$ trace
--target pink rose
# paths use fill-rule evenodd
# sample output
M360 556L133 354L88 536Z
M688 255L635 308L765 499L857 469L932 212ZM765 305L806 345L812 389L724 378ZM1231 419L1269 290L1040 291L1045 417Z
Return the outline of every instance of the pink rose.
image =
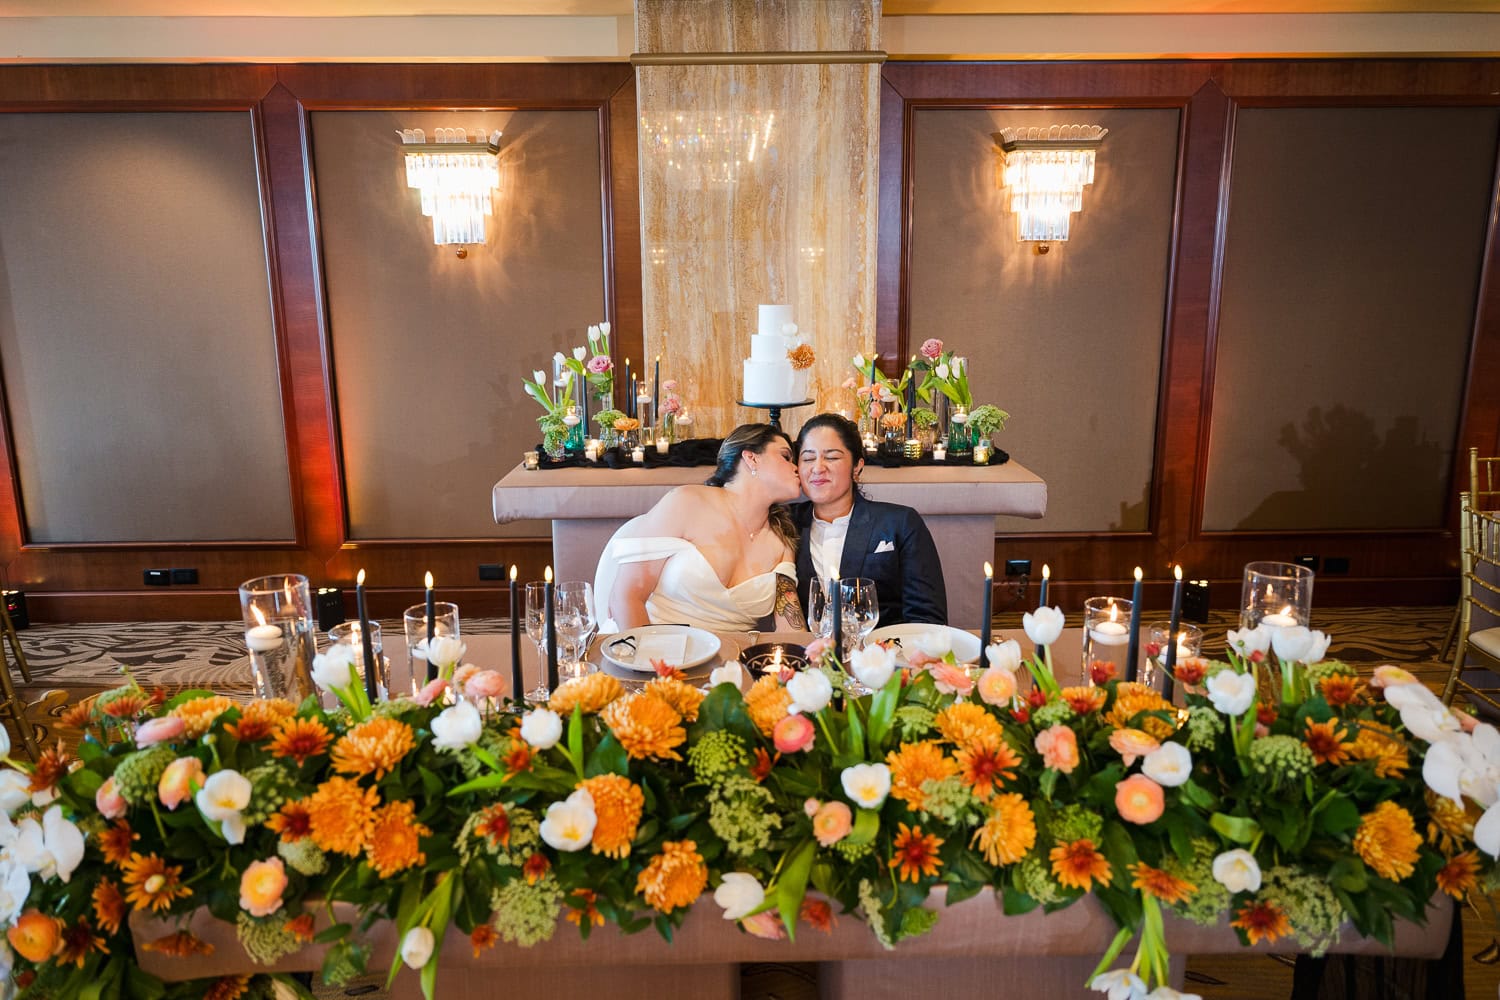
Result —
M143 748L153 746L159 743L174 740L181 737L185 731L185 724L181 718L174 716L165 716L146 721L137 728L135 740L137 746Z
M679 384L677 379L668 379L662 383L662 389L666 392L675 392Z
M470 698L498 698L504 693L507 687L505 679L499 672L492 670L482 670L470 677L465 684L464 691Z
M943 354L943 342L936 338L929 338L923 342L920 349L920 353L927 359L935 361Z
M771 940L783 940L786 936L784 928L778 915L772 911L765 911L743 919L741 923L742 927L749 933L756 937Z
M948 663L944 661L938 661L931 666L929 671L934 680L937 690L942 693L966 696L972 692L975 683L965 667Z
M441 678L436 678L423 686L411 699L416 703L424 707L431 705L447 689L447 682Z
M242 874L240 889L240 906L254 917L268 916L281 908L288 881L282 859L278 857L263 861L252 862Z
M783 754L800 752L812 747L816 734L814 723L801 714L792 714L782 719L775 725L773 738L776 749Z
M843 839L850 832L852 825L852 811L848 805L840 801L831 801L824 804L813 817L812 823L815 836L821 846L828 847Z
M158 785L158 799L170 810L174 812L178 805L192 797L205 781L204 771L201 761L195 757L180 757L167 766L160 777Z
M1135 774L1116 784L1115 804L1120 817L1128 822L1142 825L1150 823L1161 817L1164 811L1164 792L1159 784L1143 774Z
M978 689L981 700L990 705L997 706L1008 706L1016 694L1016 681L1014 673L1001 667L995 666L987 669L981 676L978 682Z
M1045 767L1054 768L1064 774L1070 774L1079 764L1079 755L1076 736L1070 728L1061 724L1056 724L1036 735L1035 748L1042 756Z
M594 355L587 363L587 368L589 372L596 374L601 374L610 371L613 367L611 359L606 355Z
M128 805L125 799L117 790L114 776L110 775L96 792L96 808L104 818L112 820L125 815Z
M662 400L661 407L661 412L663 415L676 414L680 412L682 408L681 400L678 396L672 395L668 395Z

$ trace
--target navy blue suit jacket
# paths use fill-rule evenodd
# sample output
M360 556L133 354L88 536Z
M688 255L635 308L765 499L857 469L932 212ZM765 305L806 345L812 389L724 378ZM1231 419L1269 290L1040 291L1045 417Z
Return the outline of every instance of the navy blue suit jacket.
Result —
M922 518L912 507L868 500L856 494L840 564L840 577L866 577L875 581L880 610L880 627L911 622L947 624L947 612L943 573L937 549ZM797 565L799 597L805 612L809 605L810 582L815 575L809 543L813 515L812 502L806 500L789 506L799 534ZM886 551L876 552L883 542L891 543Z

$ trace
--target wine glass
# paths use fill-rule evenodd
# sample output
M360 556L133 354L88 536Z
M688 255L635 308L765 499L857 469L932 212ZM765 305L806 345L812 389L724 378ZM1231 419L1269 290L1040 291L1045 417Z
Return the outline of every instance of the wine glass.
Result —
M862 648L865 638L874 630L879 619L879 607L875 584L871 578L843 578L839 583L842 597L842 612L846 646L853 648Z
M809 603L807 624L810 632L817 637L826 638L832 636L832 618L830 607L829 593L825 583L820 580L814 580L809 586Z
M541 664L538 674L537 685L526 693L526 701L533 703L546 703L550 698L551 693L547 683L546 664L547 653L545 629L546 599L546 584L542 581L531 581L525 585L525 603L526 631L537 647Z
M558 583L555 594L556 610L556 630L560 656L563 660L562 679L569 679L582 676L590 671L586 658L590 642L597 628L591 583L579 581Z

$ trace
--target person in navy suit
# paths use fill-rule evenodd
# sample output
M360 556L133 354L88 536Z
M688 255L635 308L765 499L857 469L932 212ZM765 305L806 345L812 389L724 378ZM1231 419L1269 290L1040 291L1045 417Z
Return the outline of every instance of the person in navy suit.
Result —
M797 556L798 593L805 613L810 608L809 595L813 580L826 585L828 578L865 577L875 581L882 627L909 622L947 624L947 609L941 562L932 537L918 512L907 506L868 500L857 487L864 464L862 444L856 424L837 413L822 413L808 420L801 428L795 449L803 493L810 499L791 505L792 516L799 533Z

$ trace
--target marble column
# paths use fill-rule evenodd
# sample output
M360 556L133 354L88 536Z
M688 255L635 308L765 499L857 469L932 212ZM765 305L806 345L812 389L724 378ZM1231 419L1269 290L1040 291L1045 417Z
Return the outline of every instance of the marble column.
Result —
M853 395L841 388L854 353L874 350L875 327L879 93L879 0L636 0L636 63L639 121L644 343L648 363L660 354L663 378L676 377L695 421L694 436L720 436L741 422L765 421L765 413L736 406L759 304L786 303L816 356L810 383L816 406L785 413L782 425L794 431L803 418L825 409L853 411Z

